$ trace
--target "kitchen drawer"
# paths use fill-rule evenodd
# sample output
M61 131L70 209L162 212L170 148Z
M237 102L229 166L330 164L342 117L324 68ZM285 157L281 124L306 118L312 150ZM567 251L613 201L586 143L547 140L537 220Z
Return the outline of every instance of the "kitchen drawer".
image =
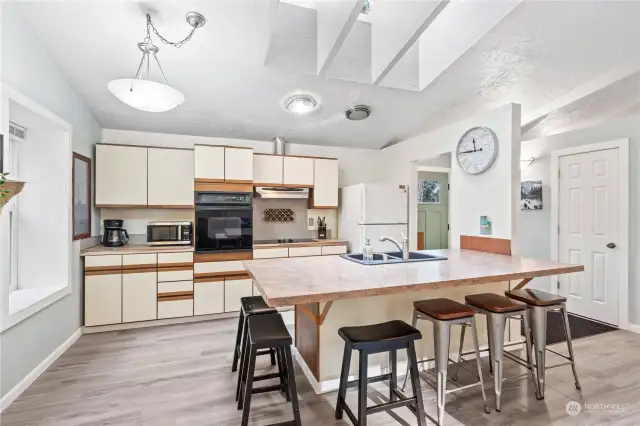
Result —
M188 296L188 298L169 300L158 300L158 319L185 317L193 316L193 311L194 305L193 296Z
M122 255L98 255L96 256L85 256L85 268L92 268L96 269L102 267L122 267Z
M241 272L245 271L245 269L243 261L224 261L220 262L216 262L194 263L194 274L217 274L224 275L224 273L235 272Z
M206 315L220 313L224 313L224 304L225 300L224 295L225 283L223 279L218 281L204 281L194 283L194 315Z
M233 312L240 311L241 307L241 303L240 298L245 297L252 296L253 292L253 279L226 279L224 285L224 308L225 312Z
M169 293L182 292L193 291L194 285L192 280L188 280L186 281L164 282L158 282L157 287L157 294Z
M290 247L289 250L289 257L314 256L322 255L322 247Z
M337 245L335 246L323 246L322 249L322 255L330 255L345 254L347 251L347 246L345 245Z
M193 269L175 269L167 268L169 269L158 268L158 282L181 281L188 281L193 280Z
M176 264L193 263L193 252L181 252L177 253L158 253L158 264L160 267L165 266L171 266L171 264Z
M154 252L149 254L131 254L122 256L122 263L123 267L140 266L156 266L157 262L157 256Z
M256 259L279 258L289 257L289 248L271 248L269 249L254 249L253 254L253 258Z

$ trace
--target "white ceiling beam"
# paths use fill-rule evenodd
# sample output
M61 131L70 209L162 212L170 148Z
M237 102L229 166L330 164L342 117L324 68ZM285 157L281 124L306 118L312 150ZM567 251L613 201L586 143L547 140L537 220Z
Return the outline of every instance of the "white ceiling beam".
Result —
M429 26L435 21L438 16L449 4L449 0L421 0L405 1L379 0L374 2L369 13L372 27L372 80L375 84L379 84L396 64Z
M272 46L273 32L273 28L277 20L277 16L280 0L266 0L268 1L266 17L265 32L264 40L266 40L266 46L264 50L264 58L263 63L267 64L266 63L269 57L270 51Z
M365 0L316 0L315 6L317 11L317 57L318 75L324 75L331 65L333 61L356 22L364 4Z
M420 91L430 84L482 38L520 4L522 0L511 0L489 1L479 0L481 1L452 1L447 7L429 27L418 40L420 61Z

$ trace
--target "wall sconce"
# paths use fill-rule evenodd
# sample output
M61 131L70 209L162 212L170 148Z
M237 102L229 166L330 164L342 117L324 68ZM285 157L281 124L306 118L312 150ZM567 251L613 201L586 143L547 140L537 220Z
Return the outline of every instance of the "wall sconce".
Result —
M522 160L520 160L520 169L523 170L527 168L535 161L535 157L530 157L530 158Z

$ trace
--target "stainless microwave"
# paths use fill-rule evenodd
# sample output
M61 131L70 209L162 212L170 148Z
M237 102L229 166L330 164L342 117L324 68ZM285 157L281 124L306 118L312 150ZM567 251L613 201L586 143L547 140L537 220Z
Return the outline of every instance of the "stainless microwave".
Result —
M193 238L193 224L190 222L150 222L147 226L147 245L191 245Z

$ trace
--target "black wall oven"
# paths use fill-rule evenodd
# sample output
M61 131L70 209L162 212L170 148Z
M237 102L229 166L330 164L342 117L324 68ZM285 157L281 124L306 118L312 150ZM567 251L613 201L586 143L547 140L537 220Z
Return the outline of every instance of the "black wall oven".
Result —
M195 252L251 251L253 244L253 192L195 192Z

